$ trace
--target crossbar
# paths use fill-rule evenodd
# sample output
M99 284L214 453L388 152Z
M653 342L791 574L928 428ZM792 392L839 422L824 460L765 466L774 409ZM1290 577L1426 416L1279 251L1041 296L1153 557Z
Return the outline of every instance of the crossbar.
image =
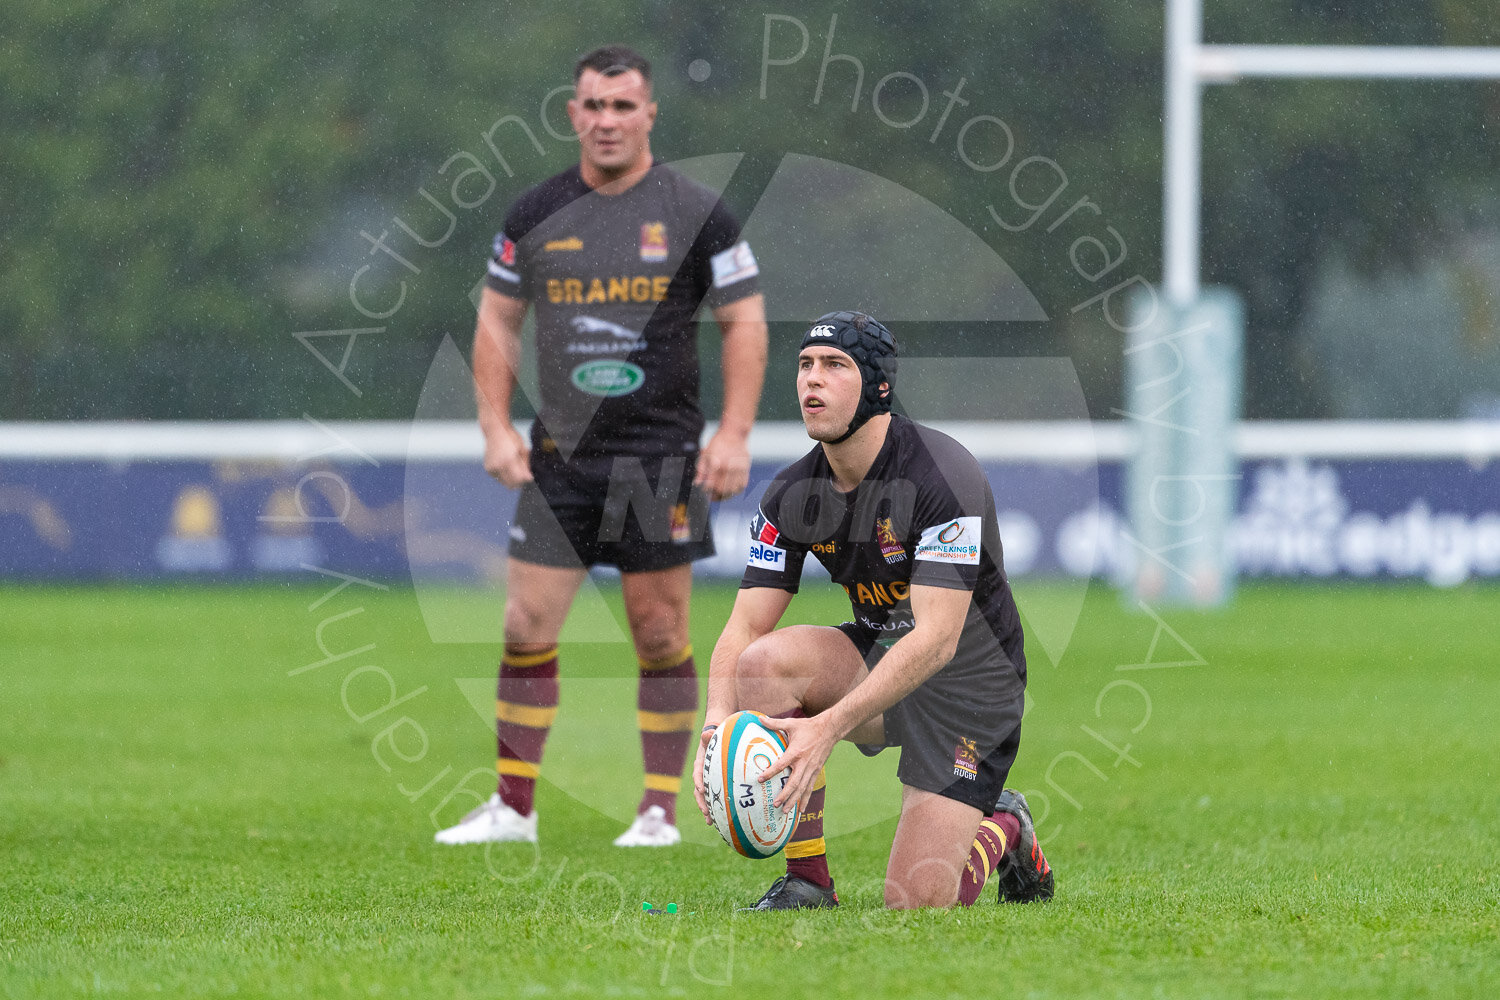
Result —
M1198 81L1206 83L1228 83L1246 77L1324 79L1412 79L1457 80L1500 79L1500 48L1470 47L1334 46L1289 45L1199 45L1194 67Z

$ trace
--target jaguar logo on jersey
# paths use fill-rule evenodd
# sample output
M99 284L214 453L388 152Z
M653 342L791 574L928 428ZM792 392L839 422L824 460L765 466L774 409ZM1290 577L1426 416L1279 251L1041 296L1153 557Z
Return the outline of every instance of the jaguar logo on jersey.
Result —
M641 225L640 260L648 262L657 262L664 261L668 255L668 246L666 226L664 222L648 222Z
M906 554L903 545L895 533L891 518L887 516L878 519L875 524L876 539L887 563L892 564L905 560Z
M568 354L587 354L591 355L629 353L645 346L645 340L640 333L615 323L585 315L572 317L569 323L573 333L577 336L591 339L570 341L565 348Z
M606 333L621 341L628 342L636 342L641 340L642 335L637 331L609 321L585 315L577 315L570 320L570 325L577 334L595 334Z
M626 395L638 389L646 379L643 368L629 362L619 361L595 360L578 365L571 371L570 380L575 387L588 394L603 397L614 397Z
M953 767L953 774L958 777L972 781L977 779L979 760L975 739L961 738L955 748L955 755Z
M776 526L768 521L763 512L758 510L751 522L750 531L752 540L774 546L779 539L779 531Z
M691 541L691 531L687 505L683 503L678 503L672 508L670 530L671 540L675 543L685 543Z
M978 565L980 560L980 543L981 517L960 517L952 521L930 527L923 530L914 555L914 559L961 565Z

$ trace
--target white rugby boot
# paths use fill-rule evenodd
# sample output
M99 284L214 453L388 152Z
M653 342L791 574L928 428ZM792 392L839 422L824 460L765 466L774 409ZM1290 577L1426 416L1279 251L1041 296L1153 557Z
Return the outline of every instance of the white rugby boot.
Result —
M470 812L456 825L438 832L433 836L436 843L453 845L492 842L537 842L537 815L534 809L528 816L523 816L502 801L496 792L484 803Z
M681 840L681 834L677 827L666 820L665 810L660 805L652 805L644 812L637 815L629 828L612 842L619 847L663 847L678 844Z

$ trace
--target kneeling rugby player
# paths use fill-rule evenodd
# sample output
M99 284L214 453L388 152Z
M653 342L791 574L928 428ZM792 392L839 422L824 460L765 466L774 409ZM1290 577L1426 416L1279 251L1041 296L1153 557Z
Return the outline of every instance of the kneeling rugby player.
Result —
M788 772L776 805L803 810L787 849L787 870L752 908L789 909L838 905L823 838L824 763L839 739L851 740L867 755L898 746L902 804L885 879L885 903L895 908L972 905L993 872L1001 902L1050 899L1055 884L1022 795L1003 786L1018 749L1026 676L1022 628L1004 570L993 496L977 460L952 438L890 412L897 349L893 335L864 313L836 312L817 319L802 339L797 365L797 392L807 433L819 444L775 477L752 524L752 550L733 611L712 653L705 724L694 775L698 805L705 809L701 761L710 733L725 716L738 709L761 710L788 739L788 749L761 777ZM805 558L811 552L850 596L854 620L836 627L801 625L777 628L798 587Z

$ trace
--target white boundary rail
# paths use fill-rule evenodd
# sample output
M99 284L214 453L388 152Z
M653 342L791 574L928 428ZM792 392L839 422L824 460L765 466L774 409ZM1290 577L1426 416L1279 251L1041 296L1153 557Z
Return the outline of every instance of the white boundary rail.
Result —
M477 425L470 421L386 422L325 422L310 420L254 422L186 422L0 423L0 460L139 462L185 460L259 460L295 462L479 461L483 445ZM1481 464L1500 458L1500 421L1266 421L1241 423L1236 436L1237 454L1244 459L1292 457L1354 459L1367 458L1460 459ZM1124 460L1131 449L1131 432L1125 421L1065 422L939 422L932 425L961 440L979 459L1067 465ZM751 451L757 460L787 462L803 454L812 446L799 422L761 422L752 434Z

